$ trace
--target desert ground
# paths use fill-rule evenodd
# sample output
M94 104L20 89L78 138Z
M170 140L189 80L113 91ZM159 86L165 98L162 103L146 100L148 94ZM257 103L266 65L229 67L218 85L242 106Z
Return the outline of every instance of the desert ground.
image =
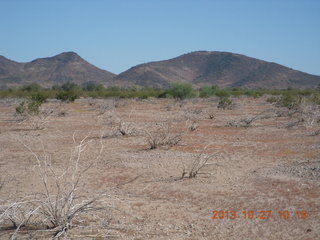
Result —
M0 222L0 239L51 239L55 232L47 226L39 208L27 213L28 221L24 220L23 205L10 215L6 209L14 204L39 199L46 190L41 170L46 169L48 186L53 197L57 194L56 179L63 188L73 179L69 174L70 164L77 164L76 171L83 172L73 193L83 201L94 199L91 211L81 211L70 221L69 229L61 234L60 239L169 239L173 240L230 239L286 239L320 240L320 136L317 124L295 123L294 117L288 115L285 110L267 102L266 96L259 98L243 97L235 98L233 109L217 109L218 98L177 100L173 99L79 99L72 103L61 103L53 99L41 106L48 111L47 117L18 120L14 111L21 99L2 99L0 105L0 199L2 206ZM18 222L24 221L17 232L9 216ZM81 155L72 155L72 150L78 151L81 144Z

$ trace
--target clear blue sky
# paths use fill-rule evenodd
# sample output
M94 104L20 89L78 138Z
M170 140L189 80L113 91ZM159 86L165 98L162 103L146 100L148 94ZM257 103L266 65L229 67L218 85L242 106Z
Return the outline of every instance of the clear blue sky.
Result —
M26 62L41 57L53 56L65 51L75 51L86 60L99 67L115 73L119 73L135 65L146 62L168 59L189 52L198 50L219 51L229 51L281 64L305 72L320 75L320 0L187 0L50 0L0 0L0 54L10 59L21 62Z

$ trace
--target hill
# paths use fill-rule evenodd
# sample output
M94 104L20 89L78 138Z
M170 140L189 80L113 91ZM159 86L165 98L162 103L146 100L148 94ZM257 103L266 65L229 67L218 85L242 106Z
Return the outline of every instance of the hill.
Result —
M81 84L92 81L105 84L110 84L115 74L98 68L84 60L77 54L73 52L65 52L52 57L41 58L25 63L20 63L12 61L0 55L0 86L3 88L7 86L27 84L34 82L47 87L58 84L62 84L68 82L72 82L77 84Z
M313 88L320 84L320 76L317 76L297 71L281 65L233 53L225 52L215 52L199 51L186 54L169 60L146 63L135 66L115 77L115 82L123 86L132 85L136 85L158 87L168 87L173 82L181 82L190 83L195 86L201 86L216 85L222 87L262 88L271 89L285 89L289 87L294 88Z
M289 87L303 89L317 87L320 83L320 77L295 70L278 64L257 59L238 54L226 52L218 52L198 51L179 56L175 58L167 60L147 63L138 65L118 75L112 73L98 68L84 60L77 54L73 52L67 52L51 57L41 58L25 63L19 63L0 56L0 88L17 85L22 85L34 82L46 87L54 85L59 85L68 82L76 83L80 85L89 82L101 83L106 86L121 86L126 87L136 85L147 87L167 88L174 82L180 82L189 83L197 87L216 85L225 88L232 88L239 87L244 88L285 89Z

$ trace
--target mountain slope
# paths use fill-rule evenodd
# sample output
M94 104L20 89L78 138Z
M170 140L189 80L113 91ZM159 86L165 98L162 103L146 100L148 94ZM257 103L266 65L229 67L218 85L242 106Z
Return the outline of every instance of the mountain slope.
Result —
M163 61L153 62L138 65L120 74L115 77L115 82L121 85L137 85L159 87L168 87L173 82L181 82L190 83L196 86L217 85L221 87L265 88L268 89L282 89L290 87L295 88L313 88L320 84L320 76L312 75L291 69L278 64L268 62L233 53L223 52L212 52L200 51L187 54L171 59Z
M0 55L0 85L5 86L25 84L34 82L44 86L50 86L67 82L72 82L77 84L81 84L92 81L105 84L110 84L115 74L98 68L92 65L83 59L77 54L73 52L66 52L52 57L44 58L40 58L27 63L18 63L10 60Z

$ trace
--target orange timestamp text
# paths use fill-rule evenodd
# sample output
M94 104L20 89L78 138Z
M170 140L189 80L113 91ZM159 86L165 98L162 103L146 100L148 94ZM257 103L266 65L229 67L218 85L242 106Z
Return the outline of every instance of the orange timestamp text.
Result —
M280 211L262 210L255 211L251 210L238 211L228 210L227 211L221 210L216 210L212 211L213 216L212 217L213 220L218 219L222 220L223 219L257 219L268 220L272 218L277 218L281 220L300 219L305 220L309 218L310 216L308 212L309 211L301 210L294 211L284 210Z

